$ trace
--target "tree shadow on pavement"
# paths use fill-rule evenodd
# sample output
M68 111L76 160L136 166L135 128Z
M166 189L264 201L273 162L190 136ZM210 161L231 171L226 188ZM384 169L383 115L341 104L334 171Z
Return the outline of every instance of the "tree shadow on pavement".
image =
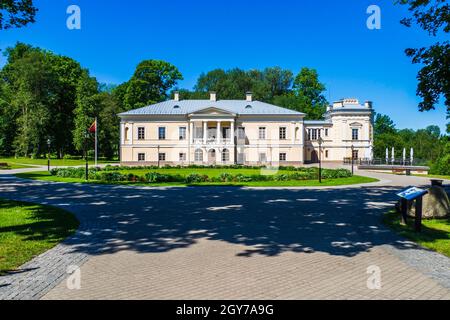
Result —
M256 189L232 187L145 188L98 185L82 185L29 182L12 184L9 188L0 188L0 196L10 197L58 206L75 213L81 223L78 233L66 241L74 246L74 250L95 255L109 254L123 250L132 250L138 252L162 252L191 246L203 238L248 246L237 255L246 257L254 255L276 256L284 252L322 252L332 255L351 257L379 245L390 244L402 249L411 248L412 244L404 241L381 224L381 216L395 203L398 187L349 187L322 189Z

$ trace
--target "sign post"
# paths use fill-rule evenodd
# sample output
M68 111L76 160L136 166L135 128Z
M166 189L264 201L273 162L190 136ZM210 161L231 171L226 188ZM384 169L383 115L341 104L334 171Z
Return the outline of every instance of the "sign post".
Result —
M415 187L411 187L407 189L396 194L401 198L401 207L402 223L406 224L407 221L408 203L414 200L416 201L415 206L415 232L421 232L422 210L422 203L423 203L422 199L424 195L429 191Z

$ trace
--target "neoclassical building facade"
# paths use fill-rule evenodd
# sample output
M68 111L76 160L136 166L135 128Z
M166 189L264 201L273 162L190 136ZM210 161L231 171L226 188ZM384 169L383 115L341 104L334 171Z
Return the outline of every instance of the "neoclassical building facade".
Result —
M356 99L344 99L329 106L323 120L313 121L304 120L305 114L273 105L254 100L251 93L246 93L246 100L218 100L215 93L210 93L210 100L181 100L176 92L173 99L120 114L120 162L125 165L230 165L234 164L251 165L288 165L299 166L305 163L317 162L320 158L324 161L342 161L346 158L371 158L373 142L373 111L371 101L361 105Z

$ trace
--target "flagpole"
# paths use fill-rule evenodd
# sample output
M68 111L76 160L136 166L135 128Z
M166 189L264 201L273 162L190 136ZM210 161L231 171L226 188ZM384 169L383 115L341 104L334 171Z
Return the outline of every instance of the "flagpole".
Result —
M97 166L97 162L98 152L97 150L98 146L98 132L97 134L98 129L97 116L95 119L95 166Z

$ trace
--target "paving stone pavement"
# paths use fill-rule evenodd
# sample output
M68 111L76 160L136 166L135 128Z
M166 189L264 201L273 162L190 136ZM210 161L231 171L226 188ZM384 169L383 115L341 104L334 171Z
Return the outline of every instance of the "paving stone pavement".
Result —
M383 183L369 187L262 189L221 187L217 188L154 188L53 183L20 180L11 176L0 177L0 197L55 205L74 212L81 221L80 231L76 235L22 267L19 273L0 278L0 299L295 299L450 299L450 259L423 249L393 234L380 223L380 216L395 202L395 193L402 185L428 183L426 179L408 178L374 174L384 179ZM81 265L81 290L69 290L66 285L67 265ZM368 290L367 283L369 276L366 269L371 266L379 266L381 273L381 290Z

